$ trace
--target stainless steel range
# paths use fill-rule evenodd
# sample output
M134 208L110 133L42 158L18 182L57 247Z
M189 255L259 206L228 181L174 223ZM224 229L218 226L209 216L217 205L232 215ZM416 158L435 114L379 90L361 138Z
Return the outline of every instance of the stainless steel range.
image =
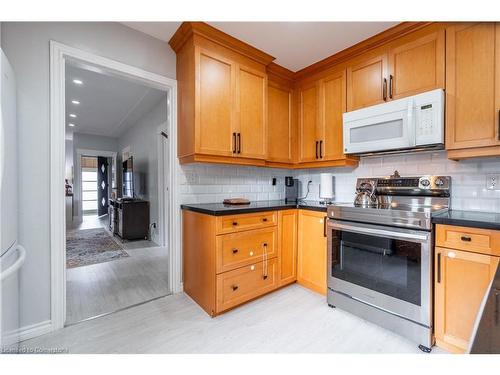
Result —
M432 258L433 237L431 219L432 215L449 209L450 201L451 177L444 176L400 177L397 171L390 178L361 178L357 180L355 204L336 204L328 206L328 304L350 312L409 338L416 342L423 351L430 351L432 344Z

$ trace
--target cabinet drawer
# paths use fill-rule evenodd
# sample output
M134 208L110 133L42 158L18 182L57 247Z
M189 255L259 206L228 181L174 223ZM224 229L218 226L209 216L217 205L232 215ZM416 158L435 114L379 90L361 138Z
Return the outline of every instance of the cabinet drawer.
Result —
M443 225L436 225L436 245L442 247L463 250L478 253L500 256L500 231L466 227Z
M217 275L217 312L219 313L273 290L278 287L277 262L277 258L272 258L267 263L267 267L261 262ZM264 272L267 268L267 278Z
M277 227L271 227L262 229L240 232L217 236L217 253L216 257L217 267L217 273L225 272L254 263L261 262L267 253L267 259L277 257Z
M274 211L263 212L246 214L227 216L221 216L217 218L217 234L231 233L245 230L262 228L277 225L277 213Z

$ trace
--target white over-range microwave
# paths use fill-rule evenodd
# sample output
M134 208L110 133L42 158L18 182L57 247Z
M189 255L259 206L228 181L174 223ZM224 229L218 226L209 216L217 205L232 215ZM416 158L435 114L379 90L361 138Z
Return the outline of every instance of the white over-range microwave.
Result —
M437 148L444 148L444 92L441 88L413 96L349 112L343 114L343 141L345 154L364 154L390 152L397 152L401 150Z

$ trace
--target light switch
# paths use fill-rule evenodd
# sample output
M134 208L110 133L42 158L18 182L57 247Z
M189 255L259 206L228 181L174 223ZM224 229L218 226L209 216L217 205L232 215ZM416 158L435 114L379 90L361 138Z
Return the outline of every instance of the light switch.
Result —
M500 190L500 175L487 175L486 180L486 186L487 190Z

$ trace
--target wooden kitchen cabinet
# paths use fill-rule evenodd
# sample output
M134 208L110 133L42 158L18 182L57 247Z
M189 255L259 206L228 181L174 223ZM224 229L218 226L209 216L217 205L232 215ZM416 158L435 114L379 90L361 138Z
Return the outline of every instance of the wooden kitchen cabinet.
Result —
M320 101L319 96L320 86L318 82L313 82L299 88L298 92L299 104L299 162L305 162L316 161L320 159L319 154L319 143L322 131L321 132L320 117Z
M464 23L450 26L446 28L446 147L450 159L457 159L482 156L500 156L499 125L500 97L500 27L498 23Z
M171 39L169 43L177 55L178 107L178 156L180 163L204 162L255 165L264 166L267 155L267 80L266 67L274 58L204 23L198 22L184 22Z
M280 286L292 283L297 280L297 263L298 219L298 210L295 209L291 210L278 211L278 249L279 253L278 257L279 261L279 282Z
M443 27L430 26L434 31L431 32L428 28L398 39L390 44L389 55L388 100L399 99L405 97L440 88L444 89L445 85L445 31Z
M351 111L385 102L388 98L388 84L387 80L388 62L388 56L385 48L374 53L370 53L357 58L347 67L347 111Z
M339 160L345 157L343 150L343 114L346 110L346 70L342 70L329 75L321 80L320 93L320 112L323 125L321 130L322 134L320 148L322 160Z
M268 80L268 133L267 144L268 154L267 161L277 163L293 163L293 140L294 136L293 121L293 89L284 85Z
M476 317L479 311L480 305L497 268L499 257L459 250L436 247L435 252L435 331L436 345L452 352L461 353L465 352L468 347Z
M297 272L297 282L302 285L326 296L327 283L326 285L327 265L327 248L326 225L326 216L324 212L320 212L305 210L300 210L298 220L298 249Z

